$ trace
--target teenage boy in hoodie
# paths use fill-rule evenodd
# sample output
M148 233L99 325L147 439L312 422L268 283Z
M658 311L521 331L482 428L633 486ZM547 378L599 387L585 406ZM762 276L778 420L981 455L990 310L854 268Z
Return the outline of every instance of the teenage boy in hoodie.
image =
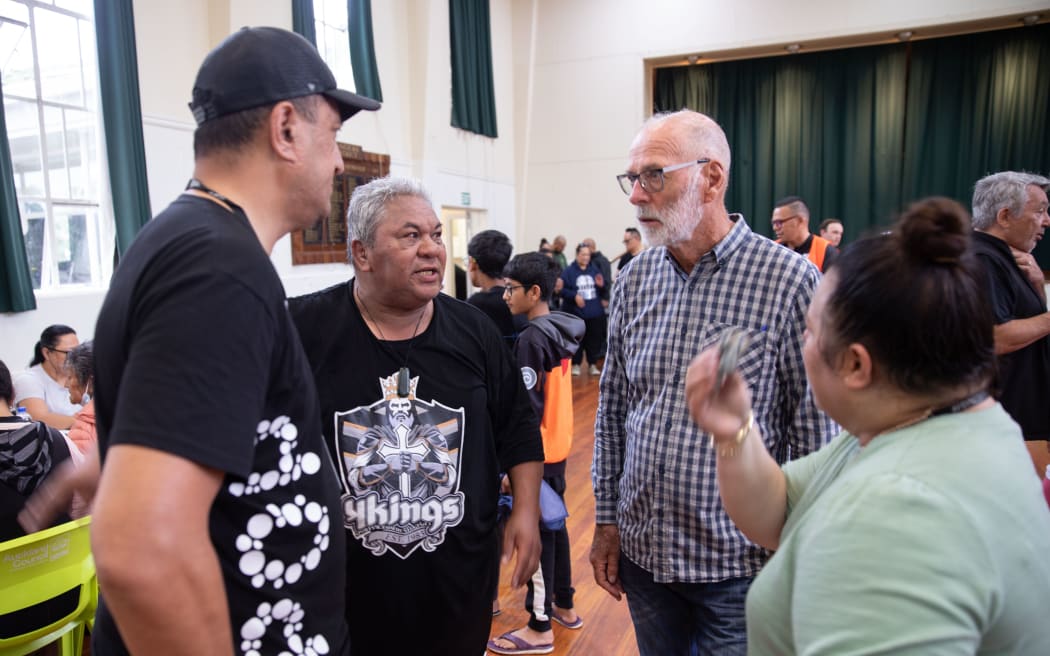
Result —
M571 447L573 430L572 387L570 373L571 357L578 348L585 330L585 323L580 317L549 309L549 303L560 272L556 263L546 255L534 252L516 255L503 270L505 282L504 299L513 315L525 315L530 322L519 334L514 350L533 407L540 421L545 455L544 480L564 499L566 463ZM573 608L573 594L568 529L549 530L541 525L541 565L528 582L525 605L530 614L528 625L490 640L488 649L499 654L550 653L553 649L552 620L567 628L578 629L584 624Z

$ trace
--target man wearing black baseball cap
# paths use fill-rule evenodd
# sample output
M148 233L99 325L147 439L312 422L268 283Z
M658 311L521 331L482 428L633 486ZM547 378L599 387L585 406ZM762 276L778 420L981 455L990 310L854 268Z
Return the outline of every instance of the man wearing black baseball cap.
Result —
M96 327L98 428L103 467L94 508L93 549L103 593L93 637L94 654L346 654L349 648L344 609L346 549L334 466L322 441L318 403L311 372L286 308L284 290L268 256L275 242L290 231L309 227L328 215L333 178L343 167L335 137L343 121L358 111L378 109L379 103L336 88L335 78L310 43L289 31L266 27L242 29L222 42L202 63L193 91L195 170L186 192L144 227L115 272Z

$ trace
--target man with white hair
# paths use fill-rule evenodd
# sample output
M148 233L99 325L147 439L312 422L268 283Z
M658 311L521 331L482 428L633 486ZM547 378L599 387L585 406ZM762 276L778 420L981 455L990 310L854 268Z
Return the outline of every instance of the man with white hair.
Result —
M590 559L597 583L617 599L626 591L641 656L692 653L745 654L744 600L751 580L770 555L737 530L722 506L715 477L716 459L731 458L733 453L716 451L688 414L684 393L686 369L694 356L736 328L745 331L748 341L738 367L755 400L754 422L760 426L768 447L780 462L817 450L833 435L836 426L816 408L807 387L801 352L805 313L821 273L806 258L751 231L742 216L726 212L725 201L731 154L723 131L710 117L691 111L654 116L643 127L630 148L627 171L617 179L637 211L639 226L652 247L637 254L613 288L609 317L608 352L601 380L592 475L596 500L596 526Z
M995 322L995 348L999 358L999 401L1021 427L1026 440L1050 440L1050 315L1047 311L1043 273L1030 253L1049 225L1047 190L1050 182L1046 177L1021 172L1005 171L989 175L976 182L972 201L975 251L987 275L986 282Z
M488 639L497 573L497 509L500 472L508 472L515 501L504 531L502 554L505 563L518 554L511 575L512 586L523 585L539 565L539 491L544 455L539 427L519 369L491 319L471 306L440 293L446 262L443 227L422 184L407 178L379 178L354 189L348 211L348 235L354 278L321 291L291 299L288 304L315 376L326 439L336 456L343 485L341 523L347 530L347 609L351 656L409 652L421 656L482 653ZM391 627L411 627L411 633L396 633Z

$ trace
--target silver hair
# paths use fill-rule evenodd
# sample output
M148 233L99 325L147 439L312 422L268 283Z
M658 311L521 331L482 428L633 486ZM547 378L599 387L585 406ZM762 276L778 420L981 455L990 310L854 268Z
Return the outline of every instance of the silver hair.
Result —
M417 197L432 205L429 194L418 180L409 178L384 177L375 179L354 189L347 212L348 230L348 250L354 240L360 241L367 247L374 248L378 225L382 219L387 205L394 199L405 196Z
M972 202L972 224L976 230L986 230L994 224L999 211L1004 208L1008 209L1011 215L1015 216L1020 214L1026 201L1026 190L1028 186L1035 185L1046 191L1050 185L1050 179L1040 175L1023 172L1005 171L991 174L981 179L975 184Z
M89 340L79 344L70 350L67 355L65 363L65 368L81 386L85 386L93 379L94 371L93 341Z

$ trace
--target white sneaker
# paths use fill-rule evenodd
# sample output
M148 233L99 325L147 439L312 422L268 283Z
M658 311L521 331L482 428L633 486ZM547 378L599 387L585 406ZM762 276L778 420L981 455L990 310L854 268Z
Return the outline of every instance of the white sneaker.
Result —
M592 376L597 376L601 375L599 370L595 365L591 365L589 370L589 374Z
M581 372L580 366L578 365L573 365L571 369L571 375L574 376L580 376Z

